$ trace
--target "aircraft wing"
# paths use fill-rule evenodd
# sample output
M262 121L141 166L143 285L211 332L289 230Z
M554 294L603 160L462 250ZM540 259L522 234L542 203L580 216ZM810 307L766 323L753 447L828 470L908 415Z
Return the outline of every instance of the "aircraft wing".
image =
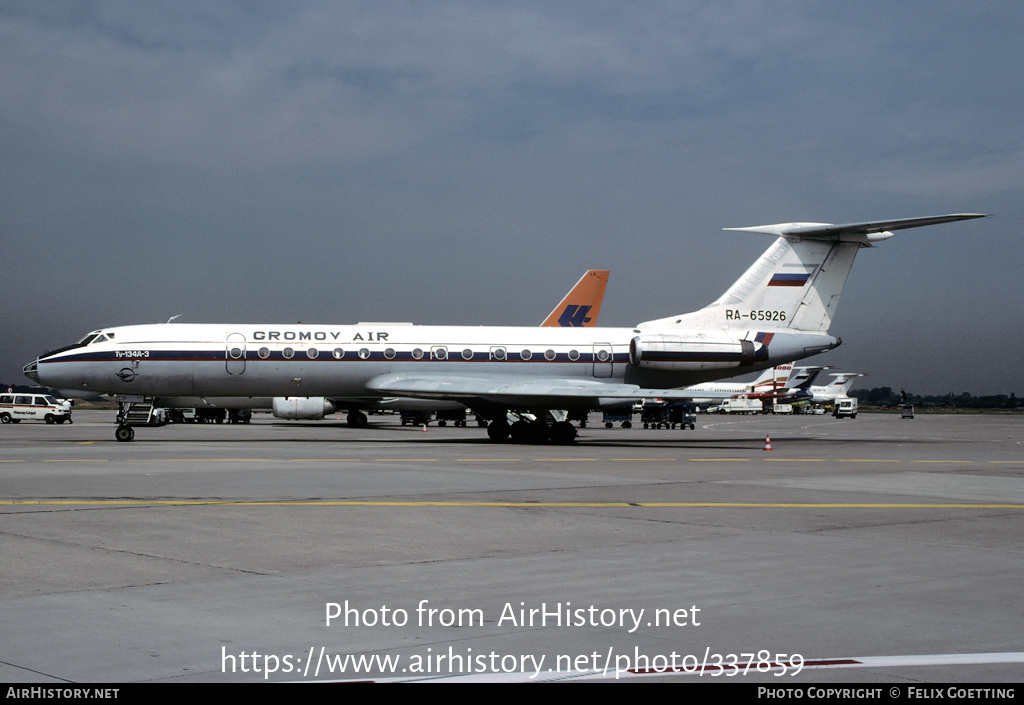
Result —
M668 401L687 401L697 398L728 399L736 393L643 388L636 385L603 383L599 381L574 378L555 379L549 378L525 379L516 377L407 375L397 374L377 377L368 384L368 388L374 391L398 396L459 401L469 406L480 402L522 409L536 408L561 409L586 407L597 408L656 398Z

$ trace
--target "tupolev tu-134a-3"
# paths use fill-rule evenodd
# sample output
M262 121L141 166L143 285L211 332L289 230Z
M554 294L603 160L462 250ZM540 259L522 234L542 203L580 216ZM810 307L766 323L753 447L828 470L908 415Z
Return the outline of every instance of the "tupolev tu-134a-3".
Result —
M301 396L327 398L337 407L358 409L383 396L458 401L489 421L487 432L492 440L574 442L576 428L564 418L565 410L603 408L651 398L682 402L696 395L680 387L765 369L830 350L842 342L827 332L857 251L893 236L895 230L980 218L983 214L963 213L919 218L844 224L794 223L730 229L774 235L777 239L720 298L700 310L645 322L631 328L443 326L378 323L347 325L183 324L130 325L96 330L75 344L43 354L23 369L28 378L72 396L115 395L130 405L156 396L265 397ZM115 435L118 440L131 440L134 433L123 412ZM552 425L541 420L551 411L562 413ZM517 413L524 418L509 425Z

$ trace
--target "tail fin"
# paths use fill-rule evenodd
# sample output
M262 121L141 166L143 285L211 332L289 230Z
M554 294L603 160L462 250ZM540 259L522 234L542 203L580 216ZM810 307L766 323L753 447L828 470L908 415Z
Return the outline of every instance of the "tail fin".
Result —
M570 291L541 324L542 327L592 327L596 324L609 276L609 270L592 270L587 271Z
M828 368L823 366L813 366L809 367L802 367L794 368L792 376L790 378L790 389L806 390L811 387L820 372Z
M980 214L965 213L890 221L876 221L838 225L814 223L787 223L747 228L726 228L732 230L778 235L774 244L716 301L698 312L641 323L639 327L704 327L750 329L752 323L760 327L790 328L803 331L824 332L829 328L843 288L858 250L893 236L890 231L984 217Z
M760 376L751 383L750 388L751 393L761 393L768 394L784 390L788 388L793 367L791 363L787 363L763 371Z
M826 388L830 394L836 394L839 396L846 396L853 383L858 377L865 376L863 373L838 373L833 375L835 378Z

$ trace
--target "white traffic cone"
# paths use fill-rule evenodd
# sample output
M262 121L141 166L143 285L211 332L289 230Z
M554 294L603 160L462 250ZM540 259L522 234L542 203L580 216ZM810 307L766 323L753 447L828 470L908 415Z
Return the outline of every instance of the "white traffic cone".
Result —
M770 437L767 433L766 435L764 449L762 450L767 451L771 451L772 449L771 444Z

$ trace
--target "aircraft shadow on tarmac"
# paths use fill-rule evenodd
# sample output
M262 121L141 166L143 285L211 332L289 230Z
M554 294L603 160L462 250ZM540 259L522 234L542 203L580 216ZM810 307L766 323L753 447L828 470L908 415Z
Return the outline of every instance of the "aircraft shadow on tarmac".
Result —
M160 445L222 443L235 443L239 444L264 443L340 444L355 443L418 445L481 446L504 448L645 448L675 448L706 449L739 448L762 451L765 440L765 432L752 429L740 435L728 438L700 437L700 431L658 429L639 431L632 429L630 438L616 438L618 429L581 429L582 436L573 444L561 445L546 443L496 443L488 438L482 428L479 435L466 436L463 429L429 427L425 434L421 426L376 425L372 423L360 429L351 429L345 421L335 423L311 422L271 423L262 426L267 429L302 432L314 429L325 432L322 436L290 435L286 437L271 435L256 439L249 437L225 437L189 438L161 436L165 428L140 429L135 442ZM798 436L772 434L772 443L776 448L812 442L840 445L924 445L934 442L927 439L858 437L854 438L830 437L826 435ZM220 426L227 432L232 426Z

